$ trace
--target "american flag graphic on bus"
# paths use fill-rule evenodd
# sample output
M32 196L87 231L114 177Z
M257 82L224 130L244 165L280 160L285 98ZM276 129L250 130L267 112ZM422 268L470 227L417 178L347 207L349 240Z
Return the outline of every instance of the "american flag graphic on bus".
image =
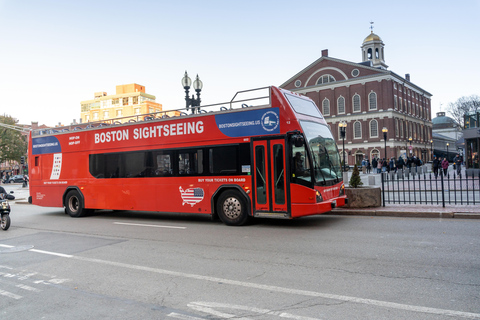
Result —
M181 186L179 189L183 201L182 205L189 204L193 207L194 205L198 203L204 199L204 190L200 188L190 188L184 191Z

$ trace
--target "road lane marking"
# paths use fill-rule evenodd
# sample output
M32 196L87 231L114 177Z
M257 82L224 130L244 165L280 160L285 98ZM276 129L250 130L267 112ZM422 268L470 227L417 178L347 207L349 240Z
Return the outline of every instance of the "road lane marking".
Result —
M42 290L26 285L22 284L18 284L17 286L16 284L16 287L29 291L37 292L41 292Z
M246 311L250 313L256 313L260 315L273 315L282 318L292 319L297 320L321 320L318 318L314 318L295 315L281 311L275 311L271 310L245 306L240 305L228 304L213 302L193 302L188 304L188 308L189 307L195 310L199 311L215 316L223 318L230 319L236 317L236 315L228 313L221 312L217 310L218 308L227 309ZM251 319L249 318L242 318L240 319Z
M143 224L130 223L114 222L114 224L121 225L135 226L148 227L162 228L179 229L186 229L186 227L168 226L157 225Z
M311 297L329 299L368 305L387 308L438 315L475 319L480 319L480 314L453 310L425 307L378 300L361 298L356 297L333 294L274 286L214 277L180 272L143 266L92 258L71 255L33 249L27 251L43 254L47 254L76 260L118 267L140 271L144 271L178 277L206 281L214 283L219 283L242 287L267 291Z
M22 298L22 296L17 295L13 293L6 291L0 289L0 295L15 299L16 300L18 300Z

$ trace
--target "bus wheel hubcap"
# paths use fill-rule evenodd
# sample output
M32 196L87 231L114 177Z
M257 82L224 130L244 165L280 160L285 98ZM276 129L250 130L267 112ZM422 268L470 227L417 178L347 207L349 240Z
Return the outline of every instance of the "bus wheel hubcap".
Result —
M70 200L69 206L71 211L74 212L76 212L78 209L78 199L77 199L73 197Z
M238 199L231 197L232 198L227 198L224 203L223 207L225 215L230 219L234 219L239 217L241 214L241 204Z

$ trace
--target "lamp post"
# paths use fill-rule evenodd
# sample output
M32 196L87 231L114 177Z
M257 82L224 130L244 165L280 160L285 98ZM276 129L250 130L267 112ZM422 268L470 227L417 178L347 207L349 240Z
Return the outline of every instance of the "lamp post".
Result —
M430 142L431 146L431 160L433 160L433 141L431 138Z
M345 121L341 121L339 124L341 137L343 141L343 147L342 151L343 155L343 171L345 171L345 167L346 163L345 162L345 144L346 130L347 124Z
M196 112L197 107L199 107L201 102L200 95L200 93L203 87L203 83L202 82L199 78L198 73L195 80L193 83L193 87L196 92L197 96L197 98L195 98L193 94L191 98L189 96L189 90L192 83L192 82L186 71L185 70L185 74L182 80L182 86L184 87L186 95L185 94L186 106L187 111L191 106L192 114L195 114Z
M382 130L384 139L385 155L385 160L387 160L387 152L386 145L387 137L388 129L385 127L384 126Z
M408 140L409 140L410 144L410 148L412 145L412 140L413 140L411 136L410 136ZM413 154L413 151L411 147L410 149L410 153Z
M448 154L449 144L447 141L446 145L447 149L447 156L446 154L447 162L449 160L448 157L449 159Z

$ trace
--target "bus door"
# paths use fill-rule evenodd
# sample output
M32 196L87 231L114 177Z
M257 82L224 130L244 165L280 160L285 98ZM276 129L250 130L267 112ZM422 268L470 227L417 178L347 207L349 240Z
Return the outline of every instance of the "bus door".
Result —
M254 150L254 159L255 177L254 181L255 199L255 215L260 217L263 213L268 215L277 214L287 214L287 203L286 181L285 168L285 143L284 139L273 139L271 140L261 140L253 142Z

